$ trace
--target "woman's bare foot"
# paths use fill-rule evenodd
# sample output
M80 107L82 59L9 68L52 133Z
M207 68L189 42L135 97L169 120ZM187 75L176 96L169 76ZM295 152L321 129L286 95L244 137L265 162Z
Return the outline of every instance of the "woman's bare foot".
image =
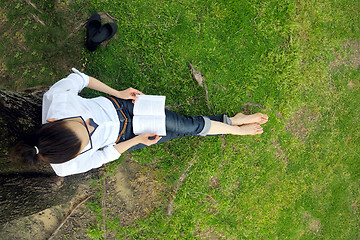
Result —
M231 133L234 135L254 135L263 133L263 128L259 125L261 124L255 123L251 123L253 124L247 124L234 128L235 131Z
M268 120L268 116L265 114L260 113L256 113L251 115L247 115L240 113L239 113L234 116L235 117L230 118L232 122L232 125L241 125L254 123L263 124L267 122Z

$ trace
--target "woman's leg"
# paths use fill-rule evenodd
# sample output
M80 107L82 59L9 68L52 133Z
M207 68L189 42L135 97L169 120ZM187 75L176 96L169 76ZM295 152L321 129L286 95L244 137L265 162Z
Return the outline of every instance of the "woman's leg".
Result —
M253 123L240 126L230 125L223 123L215 121L211 121L211 126L207 134L208 135L230 134L235 135L252 135L261 134L263 131L262 127L257 123Z
M181 137L192 136L205 136L226 134L241 135L250 135L261 134L263 131L260 124L267 122L267 116L263 114L244 115L240 113L229 119L226 115L220 116L185 116L177 114L169 110L165 110L166 118L166 131L167 135L162 137L162 138L158 143L164 142ZM146 147L144 144L139 144L127 150L129 151ZM131 138L135 136L132 132L132 125L130 130L129 128L127 139ZM132 104L128 104L129 112L132 118ZM247 124L240 126L235 125Z
M166 119L166 136L163 136L158 143L162 143L170 140L182 137L191 136L199 136L197 135L205 136L209 130L211 126L211 122L223 121L224 118L219 116L212 116L208 117L198 116L185 116L178 114L166 109L165 111ZM147 146L143 144L139 144L127 150L129 151L145 147ZM223 124L226 125L228 124ZM218 133L221 134L223 133Z
M166 109L166 131L167 135L162 137L158 143L162 143L170 140L182 137L191 136L212 136L224 134L241 135L251 135L260 134L263 132L262 128L259 123L256 122L240 126L233 125L241 122L238 117L229 118L225 115L221 116L209 116L205 117L201 116L184 116L180 115ZM139 144L127 150L129 151L146 147L146 145Z

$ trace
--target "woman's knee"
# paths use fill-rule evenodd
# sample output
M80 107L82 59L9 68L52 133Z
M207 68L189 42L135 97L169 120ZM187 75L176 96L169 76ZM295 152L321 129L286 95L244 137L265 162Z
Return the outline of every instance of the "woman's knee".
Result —
M205 124L203 117L199 116L192 117L188 116L184 116L174 113L170 111L166 111L166 127L167 131L173 132L179 134L179 136L185 136L196 135L200 133L203 129Z

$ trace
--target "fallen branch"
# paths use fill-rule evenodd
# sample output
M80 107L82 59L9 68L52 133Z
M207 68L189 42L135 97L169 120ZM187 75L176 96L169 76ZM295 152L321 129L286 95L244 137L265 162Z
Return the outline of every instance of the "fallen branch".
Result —
M199 23L198 36L198 40L200 38L201 24L202 23Z
M261 8L258 12L257 16L253 19L255 21L259 16L261 12Z
M206 102L209 110L214 111L211 107L209 99L209 96L207 86L205 83L205 79L203 77L201 73L201 71L195 69L191 63L189 63L188 66L189 67L193 78L200 86L204 88L205 92Z
M119 20L116 18L111 16L109 12L104 13L111 19L114 20Z
M208 197L216 203L216 200L212 197L209 195L205 193L199 192L191 192L193 193L202 194ZM189 193L187 194L196 199L196 197L195 197Z
M77 11L73 16L77 17L75 16L77 16L79 12L83 12L83 9L88 6L88 3L86 3L86 4L77 10Z
M211 110L211 108L209 98L207 86L204 82L204 87L206 100L207 104L209 110Z
M223 86L219 85L220 84L215 84L216 86L224 90L224 91L228 91L228 89Z
M36 21L42 25L45 26L45 24L37 15L33 14L30 15L34 18L35 22Z
M27 3L35 9L41 13L44 13L36 7L36 5L29 0L26 0Z
M348 146L348 150L349 149L359 157L360 157L360 154L359 154L353 149Z
M66 217L58 227L53 233L48 240L52 240L56 235L61 228L64 224L75 211L75 210L89 199L94 195L92 194L90 195L74 207L73 209Z
M177 23L180 16L180 13L182 12L179 12L177 17L175 21L175 25Z
M70 38L76 33L83 27L87 24L87 21L81 23L76 27L75 27L73 32L72 32L66 37L64 42Z
M190 62L188 65L190 69L193 79L202 87L205 87L203 86L204 82L204 78L202 76L201 71L196 70Z
M170 25L167 23L163 23L165 24L155 24L145 25L142 27L154 27L161 26Z
M188 166L184 172L183 172L179 178L179 180L175 187L174 191L174 195L170 202L169 206L168 207L167 215L169 218L172 214L173 210L174 199L175 200L178 190L182 184L187 175L187 174L189 170L195 162L195 160L198 158L194 158L188 165Z
M103 233L103 238L106 239L107 239L106 234L106 214L105 216L106 212L105 213L106 209L105 205L106 191L106 186L105 177L103 177L102 184L102 217L103 227L102 225Z
M166 63L164 58L162 54L161 57L163 61L165 67L166 67Z
M243 30L245 28L241 28L236 32L234 33L236 34Z

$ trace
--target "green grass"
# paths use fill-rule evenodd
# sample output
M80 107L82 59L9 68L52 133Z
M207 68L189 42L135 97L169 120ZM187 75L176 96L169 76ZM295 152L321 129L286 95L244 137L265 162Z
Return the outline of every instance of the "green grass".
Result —
M118 19L119 30L117 39L112 40L107 48L88 55L89 62L87 70L121 88L133 86L148 94L166 94L168 104L182 104L175 111L186 114L234 114L242 109L249 112L255 112L261 110L253 107L244 107L245 102L261 107L270 117L262 136L240 137L226 136L223 140L219 137L201 139L193 138L177 140L166 146L162 145L134 152L134 157L143 164L155 162L166 175L164 179L170 187L175 185L190 161L196 161L177 193L174 204L176 209L171 217L166 216L167 207L171 194L164 201L164 206L131 226L121 226L117 228L119 239L126 237L132 239L186 239L215 237L229 239L354 239L359 237L359 142L359 107L358 84L360 71L350 66L346 58L352 56L351 47L343 48L350 41L359 41L359 5L349 1L308 1L304 4L291 1L249 1L245 2L225 1L184 1L180 2L148 1L119 2L113 7L100 1L94 2L96 9L109 12ZM209 91L211 110L207 109L203 90L193 81L187 68L189 61L203 72ZM354 89L347 86L349 81L356 83ZM216 179L217 184L211 184L212 179Z
M175 111L186 114L234 114L242 109L248 112L261 111L255 107L245 106L259 106L271 117L262 136L241 137L225 136L223 140L219 137L201 139L193 138L177 140L166 146L156 146L132 153L143 164L156 164L165 172L164 180L170 187L175 185L190 161L196 161L177 193L174 205L176 209L171 217L166 216L168 202L172 197L171 193L164 200L164 206L130 226L121 226L117 228L119 238L142 239L214 238L235 239L354 239L359 237L359 147L359 100L358 91L359 69L353 69L344 58L352 56L351 48L343 48L344 44L360 39L358 10L360 6L349 1L308 1L304 4L291 1L249 1L245 2L227 1L183 1L179 2L155 1L133 1L129 3L120 1L115 6L93 1L96 9L109 12L118 19L118 38L111 41L107 48L88 55L87 70L120 88L133 86L148 94L166 94L168 105L181 104ZM203 72L209 91L211 110L207 108L203 89L193 81L187 68L189 61ZM347 85L350 80L357 84L351 89ZM214 185L210 183L214 179L218 182ZM341 61L334 66L335 59Z
M162 94L167 96L167 105L176 106L174 111L184 114L234 114L240 111L251 112L263 111L271 118L264 126L264 132L261 136L188 138L132 152L134 158L143 165L155 165L162 172L158 178L172 190L190 162L194 162L175 197L173 214L167 217L168 202L175 196L172 191L163 194L163 206L155 209L146 217L124 227L117 219L108 219L108 231L116 231L118 239L352 239L359 238L360 168L359 164L360 102L359 92L360 82L359 55L356 51L360 41L360 2L347 0L299 1L219 1L138 1L112 1L90 0L88 5L84 2L79 3L87 14L97 11L108 12L115 18L119 28L117 34L107 45L92 53L77 49L73 65L79 68L86 62L85 72L118 89L123 89L132 86L147 94ZM39 59L34 62L47 70L36 80L19 81L19 85L45 84L65 75L63 68L56 68L56 64L49 64ZM20 70L12 66L11 56L16 55L16 48L5 59L8 73L18 80L31 65L23 52ZM203 75L208 86L210 110L207 106L204 90L192 79L187 63L192 63ZM29 45L44 57L53 43L49 42L40 45L29 40ZM88 234L101 239L101 226L94 226ZM49 19L50 24L61 27L64 23L60 21L56 24ZM24 36L32 36L24 25ZM13 11L7 3L9 20ZM74 3L67 8L76 12ZM54 72L50 81L44 77ZM87 95L92 96L98 94L88 90ZM66 51L58 56L68 56ZM19 8L28 11L29 6ZM39 74L34 69L31 74ZM12 25L10 20L5 26ZM91 207L96 210L96 203Z
M78 1L70 3L70 1L43 1L39 0L25 1L15 0L11 1L7 0L0 0L0 16L1 38L0 50L1 54L0 59L0 70L1 80L0 85L4 88L20 90L41 85L49 85L64 77L71 67L75 66L81 68L81 63L85 31L81 26L89 15L84 10L88 3L84 1Z

